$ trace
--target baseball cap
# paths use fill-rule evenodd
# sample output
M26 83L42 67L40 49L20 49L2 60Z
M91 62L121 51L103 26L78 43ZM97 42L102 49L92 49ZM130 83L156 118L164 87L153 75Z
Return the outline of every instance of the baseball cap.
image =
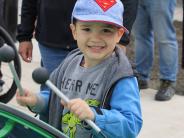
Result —
M128 33L128 31L123 25L123 16L124 8L123 3L119 0L77 0L72 13L72 24L74 18L80 21L87 22L103 22L105 23L114 25L121 28L124 28L125 32Z

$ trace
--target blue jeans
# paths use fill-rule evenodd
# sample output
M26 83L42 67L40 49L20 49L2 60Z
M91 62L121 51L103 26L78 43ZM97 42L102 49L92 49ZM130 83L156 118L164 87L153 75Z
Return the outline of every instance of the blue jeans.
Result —
M43 67L45 67L48 71L50 73L55 69L57 68L59 64L63 61L69 52L69 51L64 50L57 48L50 48L46 47L39 43L38 45L39 45L40 52L41 56L42 64L43 62Z
M138 72L141 76L140 79L145 80L149 80L150 74L152 67L154 56L154 36L157 43L158 41L159 53L160 79L168 80L172 81L176 81L177 74L178 70L178 46L176 36L175 29L173 25L173 16L176 5L176 0L140 0L139 3L138 11L136 19L133 28L133 33L135 37L135 56L136 68Z

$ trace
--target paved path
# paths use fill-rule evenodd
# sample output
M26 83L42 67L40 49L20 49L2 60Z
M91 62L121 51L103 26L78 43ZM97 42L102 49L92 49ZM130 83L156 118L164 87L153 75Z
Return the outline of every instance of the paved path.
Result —
M180 96L176 95L174 97L171 101L165 102L159 102L154 100L154 96L156 92L156 90L151 89L148 89L141 91L140 96L141 94L141 100L143 115L144 124L140 134L138 138L184 138L184 96ZM22 61L22 79L21 81L22 85L31 90L35 92L39 91L39 85L34 82L31 77L32 72L35 68L39 67L40 56L36 44L36 42L34 42L35 46L34 47L33 58L34 56L32 63L26 63ZM33 114L25 108L19 106L15 101L15 99L13 99L9 104L24 111L33 116L35 114Z
M144 122L142 130L139 136L139 138L184 138L184 130L183 132L184 126L184 96L175 95L171 101L163 102L159 102L154 100L154 96L156 92L156 90L148 89L147 90L141 91L141 98L142 104L143 118Z

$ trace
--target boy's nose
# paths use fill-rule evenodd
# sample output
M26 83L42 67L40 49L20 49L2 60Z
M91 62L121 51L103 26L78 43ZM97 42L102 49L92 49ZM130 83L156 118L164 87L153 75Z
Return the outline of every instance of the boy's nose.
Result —
M91 34L91 40L96 41L94 42L98 41L97 42L101 40L101 37L99 33L95 32Z

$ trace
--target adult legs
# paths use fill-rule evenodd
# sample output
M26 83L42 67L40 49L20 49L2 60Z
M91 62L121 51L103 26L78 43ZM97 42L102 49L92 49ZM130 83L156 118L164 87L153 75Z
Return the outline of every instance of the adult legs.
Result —
M150 1L150 5L152 5L150 9L151 16L151 20L153 25L153 29L155 34L156 39L158 43L159 48L160 66L160 78L161 82L160 87L155 97L156 100L160 100L164 101L169 100L174 96L175 90L175 82L177 77L178 65L178 47L175 30L173 24L173 19L174 11L176 4L176 0L166 0L162 1L158 0L153 0L155 1Z
M150 16L147 8L145 5L144 1L139 1L138 11L137 15L133 28L133 32L135 39L135 58L136 68L139 75L139 80L143 80L145 81L149 80L150 71L152 67L153 61L153 38L152 25L150 20Z
M69 52L69 51L64 50L57 48L50 48L46 47L39 43L39 46L42 60L43 64L43 65L48 71L50 73L56 68L57 68L59 64L63 61Z
M173 25L173 17L176 4L176 0L166 0L162 1L158 0L153 0L155 1L151 1L152 7L150 10L151 16L151 20L153 24L153 28L157 42L158 42L159 49L160 65L160 79L165 80L176 81L176 79L178 68L178 46L176 36L175 29Z
M46 47L39 43L39 47L41 56L41 60L43 67L44 67L48 70L49 74L56 68L57 68L60 63L62 62L69 52L69 51L64 50L55 48L50 48ZM47 87L43 86L42 86L41 90L47 89Z

